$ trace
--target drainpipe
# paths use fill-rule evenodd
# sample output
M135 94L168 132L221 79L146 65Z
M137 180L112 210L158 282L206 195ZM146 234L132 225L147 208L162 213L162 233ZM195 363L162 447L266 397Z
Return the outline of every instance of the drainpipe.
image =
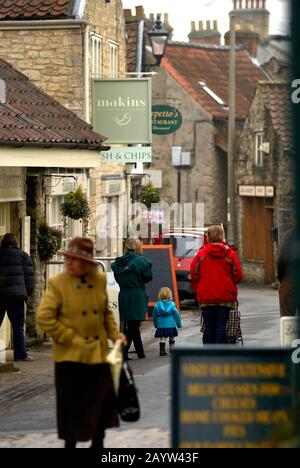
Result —
M89 25L83 25L83 78L84 84L83 82L84 90L84 120L89 123L91 123L90 120L90 85L89 62Z
M142 67L143 49L144 29L144 20L143 20L139 22L138 29L138 33L137 52L137 56L136 73L138 73L138 78L142 77L141 76Z

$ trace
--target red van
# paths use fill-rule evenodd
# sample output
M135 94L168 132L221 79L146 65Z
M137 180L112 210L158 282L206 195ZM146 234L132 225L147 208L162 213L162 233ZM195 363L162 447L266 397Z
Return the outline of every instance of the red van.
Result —
M193 291L190 273L190 269L192 261L200 249L207 241L207 234L206 236L207 229L203 228L199 228L197 229L193 229L181 231L182 230L173 230L169 232L163 232L161 239L161 244L167 244L173 246L174 259L179 296L180 300L187 299L196 299L196 293Z

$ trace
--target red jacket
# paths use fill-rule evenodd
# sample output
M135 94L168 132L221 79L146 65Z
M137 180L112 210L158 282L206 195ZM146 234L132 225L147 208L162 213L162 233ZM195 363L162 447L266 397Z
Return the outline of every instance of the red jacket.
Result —
M191 265L191 274L193 286L197 293L197 299L199 303L208 304L213 304L233 302L237 300L238 292L236 284L240 282L243 276L242 269L236 251L225 244L221 243L210 243L201 248L199 252L194 259Z

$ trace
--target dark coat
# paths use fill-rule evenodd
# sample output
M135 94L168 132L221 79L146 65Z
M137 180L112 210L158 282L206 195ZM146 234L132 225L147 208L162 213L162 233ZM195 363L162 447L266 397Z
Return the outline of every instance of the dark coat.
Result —
M280 312L282 317L289 316L296 316L296 295L294 277L295 260L294 249L295 229L290 229L287 233L282 242L279 252L277 262L277 275L280 282L279 294L280 298Z
M12 247L0 247L0 297L13 297L27 299L28 296L32 295L34 286L34 275L32 261L28 255L20 249Z
M148 311L148 298L145 289L145 284L151 281L153 277L152 270L152 263L142 256L133 252L129 252L123 256L116 259L112 266L115 278L120 287L119 300L120 321L130 321L132 320L141 321L145 320L146 315Z

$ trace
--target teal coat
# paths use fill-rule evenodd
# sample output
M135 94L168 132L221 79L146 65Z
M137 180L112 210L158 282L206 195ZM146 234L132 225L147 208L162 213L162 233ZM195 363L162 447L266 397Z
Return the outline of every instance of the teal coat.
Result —
M120 287L119 300L120 321L130 321L132 320L141 321L145 320L148 309L148 298L145 289L145 284L151 281L153 277L152 270L152 263L142 256L133 252L129 252L123 256L116 259L112 266L115 278Z

